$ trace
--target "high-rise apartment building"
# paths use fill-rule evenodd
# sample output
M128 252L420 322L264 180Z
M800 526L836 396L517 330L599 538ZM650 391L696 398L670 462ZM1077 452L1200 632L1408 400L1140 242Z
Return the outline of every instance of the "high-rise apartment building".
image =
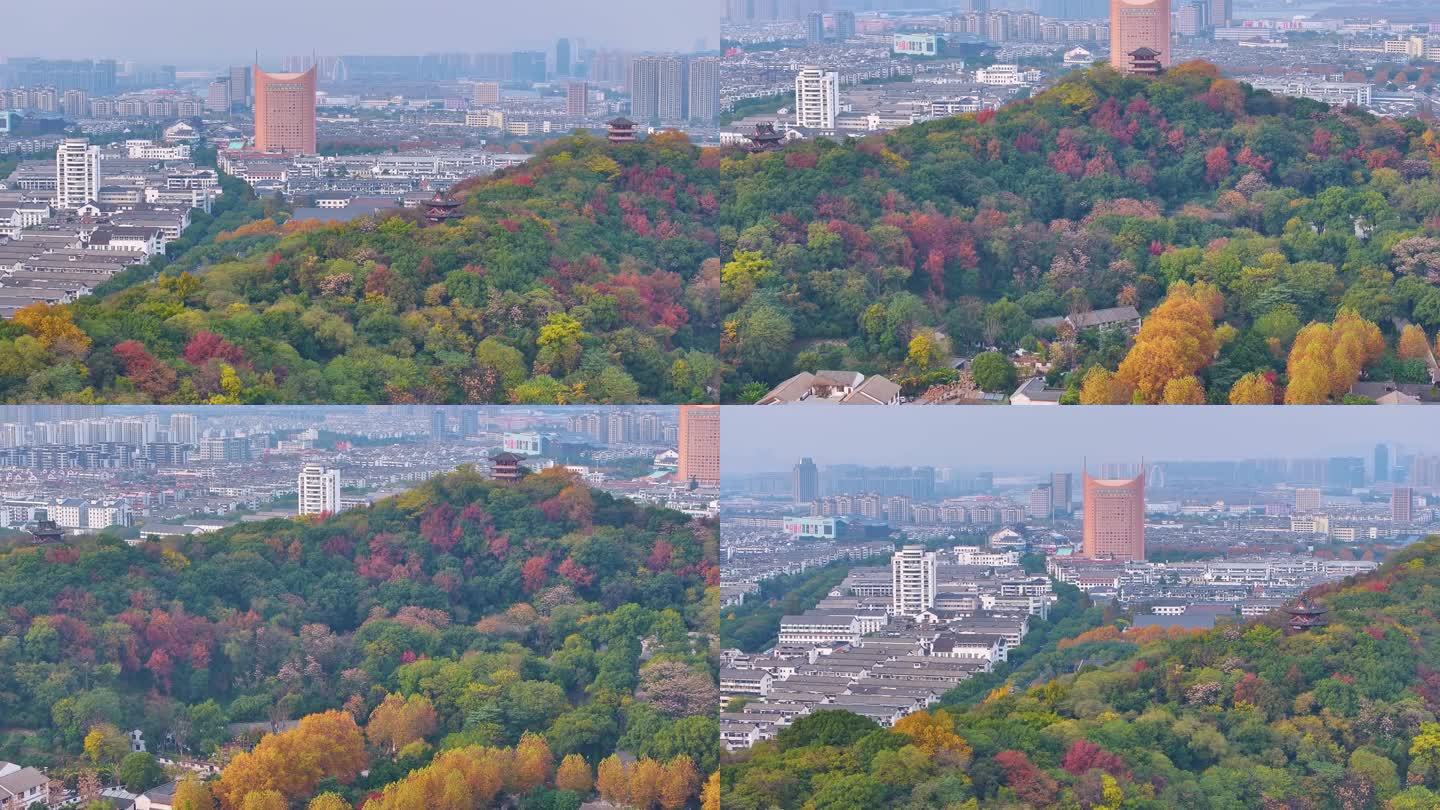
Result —
M694 481L703 486L719 486L720 477L720 407L713 405L686 405L680 407L678 452L679 456L677 476L682 482Z
M704 123L713 123L718 121L720 114L720 88L721 60L716 57L698 57L690 60L688 71L688 121Z
M232 85L228 76L218 78L210 82L207 89L205 104L206 112L218 115L227 115L231 112L232 95L231 97Z
M648 56L635 59L632 65L630 87L633 120L641 123L675 122L684 120L686 81L686 59L676 56Z
M251 81L252 76L250 68L243 66L233 66L229 68L228 80L230 87L230 96L232 104L243 106L248 106L252 96Z
M1052 503L1052 508L1055 514L1071 514L1073 499L1073 474L1068 472L1060 472L1051 474L1050 484Z
M1414 518L1413 507L1414 503L1413 490L1409 487L1396 487L1392 490L1391 509L1393 522L1397 525L1407 525L1413 522Z
M1054 496L1053 488L1048 484L1041 484L1030 491L1027 513L1030 517L1041 520L1050 520L1055 513Z
M825 33L824 14L819 11L813 11L808 14L806 20L806 36L807 44L811 45L815 45L823 43L825 39Z
M335 514L339 511L340 497L339 469L328 469L318 465L305 465L298 476L298 504L297 515Z
M556 42L555 63L555 76L566 77L571 76L571 44L569 38L561 38Z
M792 495L795 503L808 503L819 499L819 470L811 458L805 457L793 468Z
M808 67L801 70L795 80L795 113L797 126L824 129L834 129L839 105L839 74L833 71L825 71L818 67Z
M316 154L316 70L314 66L302 73L264 73L257 64L253 69L253 83L256 150L262 152Z
M1133 479L1091 478L1087 471L1082 474L1083 500L1083 554L1092 559L1145 560L1144 518L1145 510L1145 475L1143 471Z
M588 113L588 107L589 85L582 81L572 81L567 85L566 94L566 114L571 117L584 118Z
M857 32L855 14L853 11L841 10L834 13L835 31L835 39L842 41L853 39Z
M1233 21L1233 0L1209 0L1208 22L1213 27L1229 27Z
M892 568L892 614L904 616L915 616L935 605L936 585L937 554L919 545L907 545L893 555L891 562Z
M1319 510L1322 502L1321 490L1317 488L1296 488L1294 498L1294 507L1297 512L1306 512Z
M494 105L499 103L501 95L500 83L496 82L475 82L473 89L472 100L475 105Z
M56 149L56 207L63 209L76 209L90 202L98 200L100 181L100 149L90 145L86 138L67 138Z
M174 413L169 416L169 439L171 443L190 445L196 444L198 437L198 421L195 415L183 413Z
M1172 55L1170 41L1171 15L1170 0L1110 0L1111 65L1120 72L1136 72L1134 53L1142 49L1153 51L1160 67L1169 67Z

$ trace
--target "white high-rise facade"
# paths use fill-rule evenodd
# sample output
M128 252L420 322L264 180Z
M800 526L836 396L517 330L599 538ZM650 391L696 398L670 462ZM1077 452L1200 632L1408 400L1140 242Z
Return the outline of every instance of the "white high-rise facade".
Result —
M97 201L100 183L100 150L83 138L68 138L57 148L56 161L57 178L56 197L56 207L63 209L76 210L88 202Z
M923 546L906 545L892 557L892 613L896 615L914 616L934 606L936 594L937 553L927 551Z
M795 80L795 113L797 126L822 129L834 129L839 105L839 74L816 67L808 67L800 71Z
M193 445L197 443L199 434L198 429L198 420L194 414L176 413L170 415L169 421L170 433L170 441L181 444Z
M321 514L334 514L339 512L340 496L339 470L327 469L318 465L308 465L302 468L298 478L298 515Z

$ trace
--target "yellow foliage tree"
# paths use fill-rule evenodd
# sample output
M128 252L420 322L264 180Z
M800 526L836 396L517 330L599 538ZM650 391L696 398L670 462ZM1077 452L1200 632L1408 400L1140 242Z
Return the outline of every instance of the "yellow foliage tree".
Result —
M172 804L174 810L214 810L215 804L209 788L192 773L183 777L178 781Z
M247 793L241 806L242 810L288 810L288 803L282 794L274 789Z
M40 341L45 349L69 357L82 357L91 346L91 339L74 323L71 311L64 307L38 302L17 310L12 318L12 322Z
M410 772L403 780L387 785L380 795L365 801L365 810L407 810L424 807L428 810L471 810L478 807L489 807L501 793L511 754L510 749L470 746L441 752L427 767Z
M1169 405L1200 405L1205 404L1205 392L1198 378L1193 375L1169 380L1164 387L1163 403Z
M236 755L222 773L213 789L225 810L238 810L249 794L273 790L289 801L309 794L322 779L334 778L343 784L351 782L367 764L363 735L350 713L336 710L307 716L294 729L265 736L253 750Z
M523 793L545 784L550 780L554 766L552 753L544 738L538 734L526 731L515 748L513 768L513 793Z
M366 726L366 734L372 745L387 747L392 754L411 743L422 740L435 732L438 722L436 713L430 700L421 694L412 695L408 698L391 693L372 711Z
M1083 381L1080 393L1080 403L1086 405L1101 405L1128 404L1131 400L1131 392L1123 381L1102 367L1094 366L1087 373Z
M717 771L712 773L706 781L702 795L702 810L720 810L721 806L720 797L720 783L719 772Z
M915 712L907 715L894 725L893 732L908 737L912 743L937 760L949 765L963 768L970 760L972 750L968 743L956 733L953 717L944 709L931 712Z
M1229 394L1229 402L1233 405L1271 405L1275 403L1275 386L1265 375L1259 372L1250 372L1241 377L1233 384Z
M572 791L585 795L591 793L593 781L590 767L582 755L573 753L564 757L556 772L555 781L557 789Z
M596 787L602 799L615 804L626 804L630 798L629 767L616 755L612 754L601 761L597 767L596 782Z
M630 796L628 803L639 810L648 810L660 800L665 773L664 767L658 762L649 758L642 758L635 763L630 770L629 786Z
M930 335L922 333L914 336L908 345L907 364L918 371L927 371L938 362L939 354L936 343Z
M699 774L689 756L679 755L665 765L660 781L659 804L666 810L678 810L686 805L699 786Z
M102 723L91 727L83 742L84 751L91 761L98 764L119 762L130 750L127 738L115 726L108 723Z
M1219 347L1212 312L1215 307L1208 285L1197 285L1199 292L1184 282L1177 282L1170 289L1164 301L1153 310L1142 326L1130 351L1120 365L1116 376L1134 391L1133 401L1145 404L1156 404L1163 400L1166 385L1172 380L1193 376L1212 361Z
M339 795L333 792L329 792L320 795L311 800L307 807L307 810L352 810L351 805Z
M1287 372L1290 378L1285 397L1286 404L1313 404L1344 396L1359 378L1364 368L1382 357L1385 350L1385 342L1377 326L1348 309L1341 309L1332 324L1312 323L1301 329L1292 345L1287 362Z
M1402 330L1397 343L1397 353L1400 358L1405 360L1424 359L1429 355L1429 340L1423 328L1414 324L1407 324Z

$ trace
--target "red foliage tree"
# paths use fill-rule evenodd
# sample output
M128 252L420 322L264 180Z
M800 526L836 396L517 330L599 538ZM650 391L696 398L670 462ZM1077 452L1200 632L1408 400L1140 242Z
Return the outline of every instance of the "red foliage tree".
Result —
M590 586L594 581L594 574L585 567L577 563L572 558L567 558L560 565L557 570L560 575L580 587Z
M447 503L443 502L428 509L420 523L420 533L434 547L445 552L452 550L458 542L460 535L460 527L455 524L455 510Z
M112 351L125 368L126 374L138 390L156 399L161 399L174 393L177 379L177 374L174 369L163 363L149 353L143 343L135 340L127 340L116 345Z
M1008 750L996 753L994 760L1005 773L1006 782L1016 793L1017 797L1022 801L1037 807L1049 806L1056 800L1059 786L1056 780L1037 767L1022 751Z
M194 335L185 348L183 354L185 360L193 365L201 366L214 357L235 366L242 365L246 361L243 351L217 334L206 330L201 330Z
M1220 144L1207 151L1204 158L1206 167L1205 177L1208 184L1217 185L1228 176L1232 168L1231 159L1227 148Z
M658 540L646 560L646 567L653 572L659 572L667 569L670 565L674 551L674 546L665 540Z
M533 593L543 586L548 576L548 571L550 563L549 555L537 555L529 558L522 566L521 570L522 586L527 593Z
M1129 774L1124 760L1118 755L1108 751L1097 744L1084 739L1078 739L1069 748L1062 761L1062 767L1068 772L1077 776L1094 769L1102 770L1117 778L1128 778Z

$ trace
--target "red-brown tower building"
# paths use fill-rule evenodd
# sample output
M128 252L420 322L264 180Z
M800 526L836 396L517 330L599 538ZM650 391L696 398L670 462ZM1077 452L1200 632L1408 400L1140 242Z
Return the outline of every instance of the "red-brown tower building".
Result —
M1113 67L1120 72L1134 72L1137 64L1147 67L1157 62L1161 69L1171 66L1171 0L1110 0L1110 59ZM1143 48L1154 51L1153 57L1136 62L1132 54Z
M316 154L316 102L317 74L315 66L302 73L265 73L257 64L254 68L254 88L255 144L257 151L294 154Z
M1134 479L1093 479L1086 470L1083 474L1083 555L1092 559L1145 560L1144 520L1145 508L1145 474L1143 470Z
M677 476L683 482L696 481L699 485L718 486L720 482L720 405L681 405L680 412L678 443L679 462Z

